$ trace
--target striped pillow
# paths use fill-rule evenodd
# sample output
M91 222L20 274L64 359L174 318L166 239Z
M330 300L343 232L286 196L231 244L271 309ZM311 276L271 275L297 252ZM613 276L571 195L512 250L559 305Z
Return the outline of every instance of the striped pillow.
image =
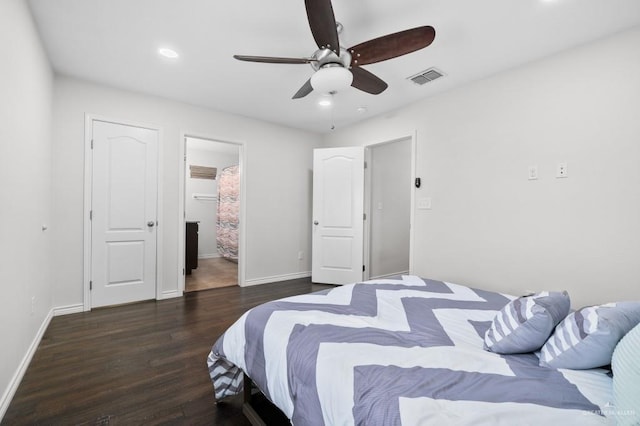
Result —
M565 292L543 292L530 296L521 297L510 302L497 314L485 335L484 344L484 349L501 354L526 353L538 350L546 341L556 325L569 313L570 305L569 293Z
M612 360L614 407L614 416L617 420L616 424L620 426L640 425L640 363L637 356L640 352L640 325L638 325L624 336L614 350Z
M597 306L586 307L569 315L566 319L557 326L553 334L544 345L541 350L540 365L554 368L587 369L605 366L611 363L612 355L615 347L622 337L640 322L640 302L620 302Z

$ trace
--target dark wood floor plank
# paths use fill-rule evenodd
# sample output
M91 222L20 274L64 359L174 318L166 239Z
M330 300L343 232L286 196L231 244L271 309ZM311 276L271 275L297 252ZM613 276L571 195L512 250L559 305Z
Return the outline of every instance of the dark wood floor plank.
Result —
M206 357L213 343L228 327L248 309L270 300L332 288L328 286L312 284L308 278L246 288L230 287L189 293L181 298L96 309L90 312L53 318L5 415L2 424L91 425L171 424L208 425L250 425L242 413L242 397L231 398L215 405L206 363Z

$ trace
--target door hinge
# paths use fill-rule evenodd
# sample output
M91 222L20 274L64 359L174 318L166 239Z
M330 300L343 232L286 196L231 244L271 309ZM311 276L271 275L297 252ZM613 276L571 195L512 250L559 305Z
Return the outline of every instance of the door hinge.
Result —
M183 277L185 274L185 270L183 267L182 272Z
M365 272L365 265L362 266L362 271Z
M94 147L94 141L92 138L91 143L91 149L95 148Z
M363 220L367 221L366 220L366 213L363 213Z
M90 290L92 290L92 281L90 281Z
M368 166L366 160L364 163L364 169L367 169Z
M92 210L90 210L89 215L89 219L92 220Z

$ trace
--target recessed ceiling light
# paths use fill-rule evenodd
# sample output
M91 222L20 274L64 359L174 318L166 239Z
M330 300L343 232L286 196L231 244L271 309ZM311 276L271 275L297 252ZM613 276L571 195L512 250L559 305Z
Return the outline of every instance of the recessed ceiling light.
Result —
M158 51L159 55L163 56L163 57L171 59L175 59L179 57L178 53L174 50L169 48L164 47L166 48L159 48Z

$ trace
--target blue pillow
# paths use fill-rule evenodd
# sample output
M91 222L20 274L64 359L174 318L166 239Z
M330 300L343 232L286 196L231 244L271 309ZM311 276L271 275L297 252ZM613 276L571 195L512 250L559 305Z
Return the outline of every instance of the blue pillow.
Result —
M583 308L571 314L557 326L553 334L543 346L540 355L540 365L554 368L587 369L605 366L611 363L613 351L620 339L640 322L640 302L620 302Z
M484 344L484 349L497 353L504 354L525 353L537 350L543 345L553 331L554 327L570 312L570 299L568 293L564 292L543 292L529 296L521 297L510 302L497 314L485 335Z
M616 419L616 424L620 426L640 425L640 360L637 358L640 353L640 324L625 335L615 348L612 359L613 383L614 409L614 416Z

